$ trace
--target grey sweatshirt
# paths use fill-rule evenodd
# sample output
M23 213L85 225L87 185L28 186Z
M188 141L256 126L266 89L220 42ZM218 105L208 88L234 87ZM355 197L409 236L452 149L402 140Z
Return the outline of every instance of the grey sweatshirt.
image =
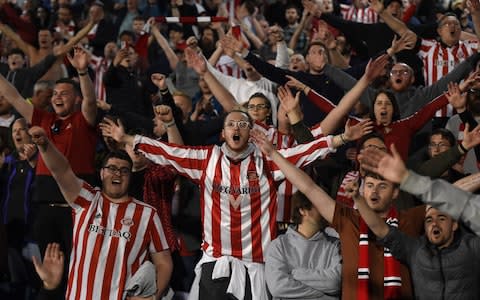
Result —
M272 241L267 251L265 265L265 276L269 290L274 299L339 299L341 287L341 260L339 240L326 235L322 232L317 233L309 239L306 239L290 226L285 234Z

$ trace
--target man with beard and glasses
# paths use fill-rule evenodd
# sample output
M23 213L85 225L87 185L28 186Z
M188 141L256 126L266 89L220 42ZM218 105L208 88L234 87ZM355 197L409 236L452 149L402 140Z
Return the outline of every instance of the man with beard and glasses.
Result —
M68 277L69 282L65 299L123 299L128 293L130 280L138 270L146 268L148 257L152 261L154 269L151 279L146 274L142 282L152 281L152 285L156 285L152 294L142 296L154 296L159 300L168 285L173 265L161 222L154 208L128 195L128 187L130 182L133 162L125 151L115 151L108 154L104 159L100 173L102 188L95 188L75 175L68 161L48 138L47 133L43 128L35 126L29 131L38 147L43 161L55 179L65 199L67 205L73 209L74 229L74 239Z
M248 113L240 108L234 108L225 118L222 136L226 141L220 146L185 147L157 141L141 136L126 135L122 127L108 120L100 125L103 135L111 137L116 141L131 145L155 163L173 167L181 175L191 179L200 186L200 200L203 229L202 258L195 269L197 275L190 294L191 299L226 299L227 294L232 294L239 299L253 299L264 300L268 298L265 282L264 269L265 253L269 244L277 235L276 217L277 203L276 187L285 177L274 163L265 156L249 141L253 122ZM306 144L280 150L290 161L300 167L304 166L319 158L323 158L337 147L344 144L344 140L356 139L363 134L363 129L354 133L348 125L343 135L322 137Z

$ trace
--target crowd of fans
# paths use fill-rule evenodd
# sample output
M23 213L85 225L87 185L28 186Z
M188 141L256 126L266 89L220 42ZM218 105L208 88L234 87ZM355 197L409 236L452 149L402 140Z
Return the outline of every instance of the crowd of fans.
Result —
M480 187L480 0L232 0L53 0L0 0L0 299L284 299L474 299L480 294L478 202L473 193Z

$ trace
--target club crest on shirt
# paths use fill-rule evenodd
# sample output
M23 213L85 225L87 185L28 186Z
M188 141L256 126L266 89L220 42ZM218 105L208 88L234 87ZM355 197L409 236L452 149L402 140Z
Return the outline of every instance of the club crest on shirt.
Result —
M121 224L125 226L132 226L134 223L132 219L130 218L125 218L121 220Z

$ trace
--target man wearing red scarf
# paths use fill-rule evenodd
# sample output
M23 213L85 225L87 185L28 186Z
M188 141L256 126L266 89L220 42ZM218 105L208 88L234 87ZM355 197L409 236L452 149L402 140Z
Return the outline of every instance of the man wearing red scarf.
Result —
M269 144L267 140L257 139L256 143L266 155L268 155L284 174L289 181L311 201L321 214L332 226L339 233L343 260L342 273L342 299L401 299L413 297L410 275L407 268L392 258L388 250L378 243L375 237L368 229L357 210L348 207L336 202L318 186L312 180L308 175L288 162L276 151ZM422 233L425 210L424 206L416 207L406 211L397 211L394 206L394 200L400 192L395 184L372 173L366 173L361 190L368 206L391 226L397 226L402 231L411 236L418 236Z

